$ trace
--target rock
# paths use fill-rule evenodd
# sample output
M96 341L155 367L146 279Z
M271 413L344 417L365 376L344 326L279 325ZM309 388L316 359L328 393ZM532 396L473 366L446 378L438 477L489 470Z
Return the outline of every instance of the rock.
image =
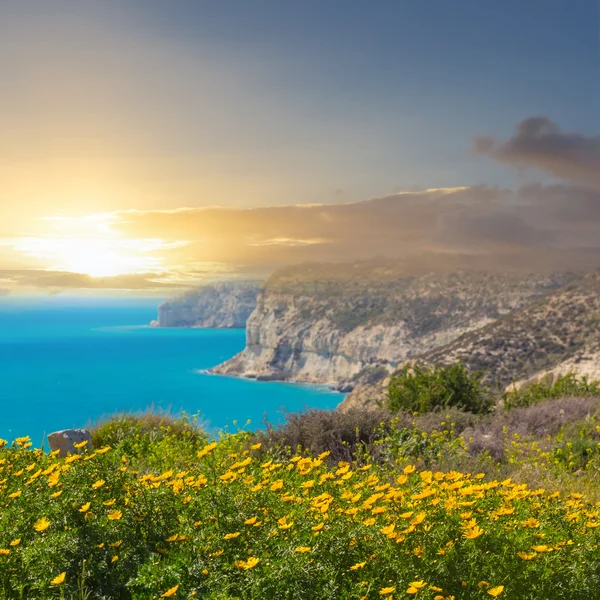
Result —
M450 343L462 336L492 323L500 316L517 310L562 282L561 277L502 274L475 271L451 273L428 272L417 276L405 276L401 270L366 267L357 274L353 266L336 264L331 272L320 273L326 266L303 265L283 270L273 275L258 294L256 307L246 322L246 349L210 371L217 374L274 379L339 386L347 382L357 386L386 376L416 357Z
M163 303L158 308L158 319L151 322L150 326L155 327L226 328L245 328L247 319L255 308L257 296L261 283L256 281L230 281L211 283L189 291Z
M48 435L48 439L49 445L52 451L60 450L60 457L64 457L69 454L80 453L83 449L78 449L73 445L86 441L88 442L87 447L91 449L91 435L89 431L84 429L68 429L66 430L54 432Z
M335 391L346 394L350 393L353 391L354 387L352 384L348 383L343 383L339 385L334 387Z

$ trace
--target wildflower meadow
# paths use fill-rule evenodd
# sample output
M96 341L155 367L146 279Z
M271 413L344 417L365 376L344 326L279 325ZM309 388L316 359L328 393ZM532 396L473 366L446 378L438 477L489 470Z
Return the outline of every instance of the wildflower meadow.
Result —
M154 446L152 459L141 468L139 449L124 454L122 445L89 448L82 444L78 453L64 458L32 448L27 437L0 448L0 598L139 599L153 598L262 599L379 599L418 598L423 600L500 598L523 600L592 598L591 591L600 589L600 506L579 493L562 493L530 488L511 479L497 480L478 473L422 469L408 463L393 468L369 461L367 454L350 461L332 461L327 452L316 454L269 450L248 433L224 434L216 442L199 437L183 453L172 452L177 443L168 436ZM160 463L161 451L172 468L163 471L147 466Z

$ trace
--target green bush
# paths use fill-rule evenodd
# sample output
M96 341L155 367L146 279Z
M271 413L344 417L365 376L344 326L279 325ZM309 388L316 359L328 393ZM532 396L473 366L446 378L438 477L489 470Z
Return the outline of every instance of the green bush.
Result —
M142 469L153 468L177 468L194 456L198 449L207 443L208 437L196 415L190 418L186 415L175 416L165 412L158 412L151 409L145 412L116 414L103 421L90 426L93 447L111 446L119 453L130 458L137 467Z
M418 365L412 366L406 366L392 378L388 387L387 408L393 413L408 411L423 413L437 409L445 409L451 407L455 407L468 412L476 413L485 413L490 411L493 405L492 395L487 387L482 384L482 373L470 373L461 362L448 367L435 366L430 368Z
M577 397L585 397L600 396L600 382L596 381L590 382L586 376L578 377L574 374L567 374L553 381L550 377L545 378L537 382L527 384L520 388L506 392L503 397L504 406L507 410L524 407L531 406L543 400L560 398L572 396Z

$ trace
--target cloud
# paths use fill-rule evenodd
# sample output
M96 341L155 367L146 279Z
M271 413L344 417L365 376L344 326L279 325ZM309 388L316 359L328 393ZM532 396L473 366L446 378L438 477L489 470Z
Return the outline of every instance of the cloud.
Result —
M0 270L0 278L20 288L31 288L44 289L54 294L62 291L76 289L115 290L125 290L136 291L186 287L183 283L177 281L173 282L168 281L164 274L149 274L123 275L111 277L95 278L84 274L68 272L25 269L21 270Z
M267 273L279 267L300 262L364 260L374 256L401 258L427 255L429 265L434 255L447 262L450 256L474 257L495 266L520 264L537 266L546 259L549 268L567 263L575 267L597 260L595 250L600 248L597 232L600 225L600 191L569 184L555 185L529 185L516 190L487 186L432 189L415 192L403 192L362 202L326 205L268 207L250 209L210 208L169 211L130 211L119 214L112 227L126 237L160 237L165 240L187 239L188 246L171 250L171 259L177 260L183 272L188 262L201 260L230 266L237 272Z
M476 153L486 155L504 163L523 168L533 167L559 178L600 189L600 135L590 136L562 131L558 125L545 116L527 118L518 124L514 135L504 142L490 136L479 136L474 139L474 149Z

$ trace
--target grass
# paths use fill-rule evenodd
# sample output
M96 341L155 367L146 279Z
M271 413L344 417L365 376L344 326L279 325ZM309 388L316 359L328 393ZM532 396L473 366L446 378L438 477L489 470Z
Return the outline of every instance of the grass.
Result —
M319 411L290 416L286 425L260 433L225 434L212 442L190 421L147 415L123 415L98 427L94 434L95 445L65 459L33 449L27 437L0 448L0 598L146 599L165 597L221 600L277 598L293 600L394 599L416 597L426 600L502 598L587 600L600 585L600 497L597 484L600 398L566 398L494 415L475 416L455 409L423 415L352 412L344 415Z

